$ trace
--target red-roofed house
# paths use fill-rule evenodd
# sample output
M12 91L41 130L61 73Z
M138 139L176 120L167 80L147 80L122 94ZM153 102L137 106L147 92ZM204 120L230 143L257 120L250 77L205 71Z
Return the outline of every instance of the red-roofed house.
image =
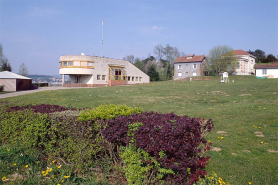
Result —
M272 64L258 64L255 66L256 72L256 78L278 78L278 63L274 63Z
M235 71L235 75L254 75L255 73L254 64L255 66L255 59L256 57L245 51L241 50L234 50L230 52L229 52L223 55L229 55L229 53L231 53L235 54L239 62L239 69L238 67Z
M188 54L188 55L176 58L174 62L174 80L179 79L195 76L202 76L203 74L203 65L206 61L206 59L204 55L200 55L196 56L195 54Z

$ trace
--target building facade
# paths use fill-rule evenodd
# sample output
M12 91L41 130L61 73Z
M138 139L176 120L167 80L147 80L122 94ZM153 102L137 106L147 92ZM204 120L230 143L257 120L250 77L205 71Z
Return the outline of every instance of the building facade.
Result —
M236 55L237 61L238 59L239 65L237 69L236 67L234 74L237 75L254 75L255 73L255 68L254 70L255 63L255 59L256 57L245 51L241 50L232 50L233 54Z
M256 78L278 78L278 63L273 63L275 64L258 64L255 66L256 74Z
M201 55L197 56L194 54L190 54L188 55L176 58L174 62L174 80L182 79L188 77L198 76L202 76L203 74L203 66L206 61L206 59L204 55Z
M129 62L124 60L113 59L101 57L93 56L88 56L81 54L83 55L68 55L60 57L59 66L59 74L63 76L63 86L85 86L92 86L90 87L99 86L104 86L127 85L134 85L138 84L149 83L150 80L148 75L147 75ZM64 83L64 76L69 74L69 83Z

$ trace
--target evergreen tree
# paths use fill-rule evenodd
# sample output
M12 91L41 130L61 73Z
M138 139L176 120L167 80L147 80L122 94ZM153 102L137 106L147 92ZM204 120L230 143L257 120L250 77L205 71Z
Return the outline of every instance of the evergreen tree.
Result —
M155 66L153 65L151 65L148 69L147 75L150 77L150 81L158 81L159 79L159 74L156 70Z

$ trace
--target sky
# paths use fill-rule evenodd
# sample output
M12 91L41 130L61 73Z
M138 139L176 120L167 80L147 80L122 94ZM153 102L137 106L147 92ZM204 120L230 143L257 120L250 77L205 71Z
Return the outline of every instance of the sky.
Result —
M20 65L24 63L28 69L30 74L59 75L59 56L64 55L78 55L82 54L94 56L101 56L102 24L102 19L104 20L103 29L103 55L110 58L119 59L131 54L142 59L154 54L153 50L156 45L160 44L164 46L169 45L177 48L186 54L207 55L212 48L219 45L228 45L234 49L251 50L261 49L267 54L278 55L278 0L30 0L0 0L0 41L2 45L4 54L11 64L14 73L18 73Z

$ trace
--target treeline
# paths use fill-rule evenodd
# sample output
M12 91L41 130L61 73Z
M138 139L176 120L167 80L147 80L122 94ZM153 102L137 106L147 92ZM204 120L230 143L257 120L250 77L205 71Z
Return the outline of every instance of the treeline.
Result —
M278 58L277 58L272 54L270 54L266 55L265 52L259 49L254 50L256 51L251 51L249 48L249 51L246 51L256 57L256 63L273 63L278 62Z
M185 52L180 52L177 47L173 47L168 44L164 47L160 44L158 44L153 50L155 57L149 54L148 58L142 59L141 59L137 57L135 59L134 55L129 55L123 58L123 59L128 61L135 65L138 68L145 73L150 76L150 80L153 81L166 80L170 80L174 74L174 61L177 57L181 56L185 56Z

